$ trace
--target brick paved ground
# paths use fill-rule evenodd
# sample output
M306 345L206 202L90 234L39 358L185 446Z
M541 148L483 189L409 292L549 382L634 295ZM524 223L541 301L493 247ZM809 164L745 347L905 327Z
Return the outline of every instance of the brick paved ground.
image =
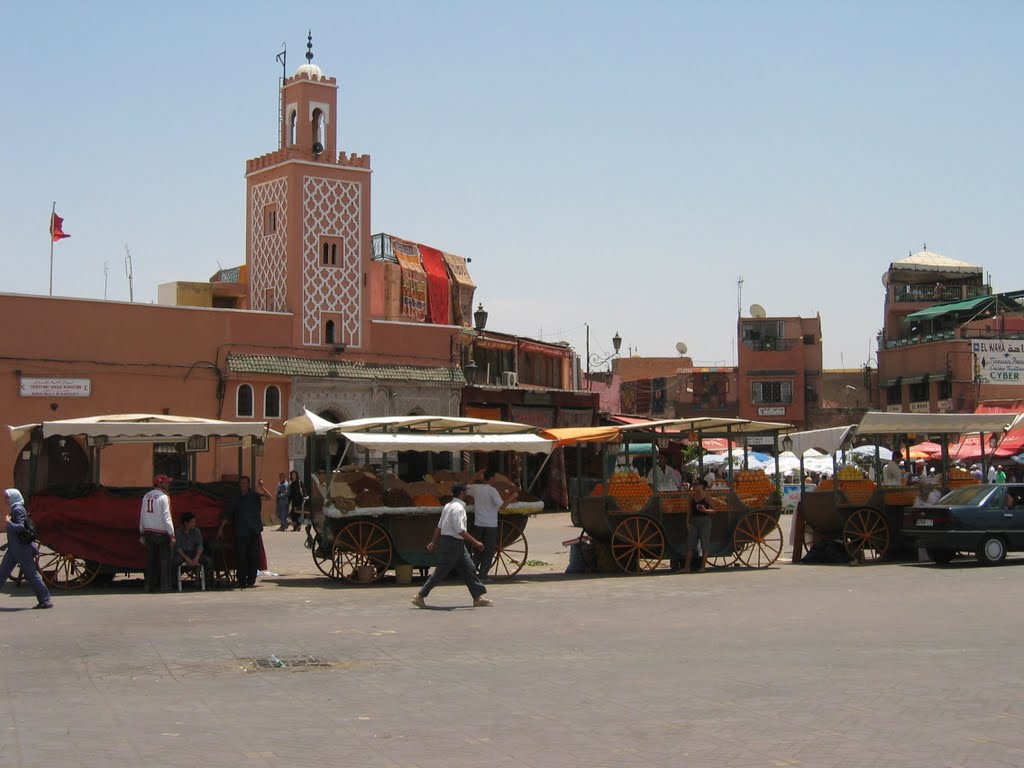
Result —
M531 558L548 562L517 581L492 586L496 608L472 610L464 587L448 583L431 594L432 611L410 606L411 586L338 587L316 573L298 534L267 532L272 571L255 590L146 596L134 583L117 582L114 589L55 595L56 610L34 612L27 587L0 596L1 766L307 766L320 765L401 768L467 765L544 767L561 766L1011 766L1024 764L1024 699L1020 685L1024 559L992 570L965 563L948 569L907 565L834 567L781 565L771 570L635 577L565 577L563 540L573 535L564 515L530 521ZM330 667L253 671L247 658L316 656Z

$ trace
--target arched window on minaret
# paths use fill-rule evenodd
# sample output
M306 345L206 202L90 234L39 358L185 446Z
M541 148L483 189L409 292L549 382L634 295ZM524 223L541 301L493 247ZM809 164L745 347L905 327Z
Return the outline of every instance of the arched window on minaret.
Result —
M326 120L323 111L318 108L313 111L312 120L312 128L313 132L312 139L314 143L319 143L322 147L326 147Z
M327 320L325 327L325 344L335 344L335 324L333 320Z
M297 112L293 109L289 118L289 122L288 145L291 146L295 145L297 140Z

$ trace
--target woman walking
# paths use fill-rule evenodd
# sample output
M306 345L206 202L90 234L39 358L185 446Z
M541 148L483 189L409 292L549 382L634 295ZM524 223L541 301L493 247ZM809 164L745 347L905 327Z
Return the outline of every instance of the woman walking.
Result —
M278 531L285 531L288 529L290 500L290 484L286 477L285 473L279 473L279 483L276 490L276 511L279 522L279 526Z
M9 489L4 492L5 502L8 508L7 518L7 550L0 565L0 588L4 585L12 573L15 565L20 565L22 573L34 590L38 603L34 608L39 609L48 609L53 607L50 594L37 569L35 559L37 552L36 543L21 541L28 515L23 496L18 489Z

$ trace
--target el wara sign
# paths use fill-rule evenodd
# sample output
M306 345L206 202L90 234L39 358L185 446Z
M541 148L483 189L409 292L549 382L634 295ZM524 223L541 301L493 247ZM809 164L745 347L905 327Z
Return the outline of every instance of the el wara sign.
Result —
M971 343L975 361L975 378L979 383L992 384L1024 384L1024 341L1020 340L976 340Z
M89 397L91 393L91 379L84 378L22 377L20 381L20 397Z

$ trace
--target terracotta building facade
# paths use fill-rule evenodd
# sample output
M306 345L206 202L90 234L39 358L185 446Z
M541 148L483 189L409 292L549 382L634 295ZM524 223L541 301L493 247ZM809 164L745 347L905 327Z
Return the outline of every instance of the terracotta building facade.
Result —
M469 320L437 286L456 286L460 308L473 298L465 260L450 255L459 279L427 275L409 259L409 269L373 257L371 232L371 168L369 156L337 151L337 83L311 62L312 56L282 86L280 147L246 163L246 263L241 269L221 271L209 284L179 283L159 287L160 305L0 294L0 322L25 332L8 334L0 361L0 374L9 384L0 391L0 405L9 424L114 413L165 413L237 420L266 420L279 431L287 418L308 409L334 421L371 416L419 413L460 414L466 349L474 337ZM102 481L108 485L147 484L155 466L168 466L165 447L118 447L119 461L104 464ZM85 446L64 440L42 450L53 462L45 462L37 484L88 478ZM215 480L237 472L236 448L212 448L195 462L179 461L177 475L182 479ZM303 467L307 449L304 441L276 439L268 441L259 467L269 483L281 471ZM0 441L0 468L25 479L26 446ZM397 274L398 312L388 312L387 279ZM427 316L428 293L445 306L441 316Z

